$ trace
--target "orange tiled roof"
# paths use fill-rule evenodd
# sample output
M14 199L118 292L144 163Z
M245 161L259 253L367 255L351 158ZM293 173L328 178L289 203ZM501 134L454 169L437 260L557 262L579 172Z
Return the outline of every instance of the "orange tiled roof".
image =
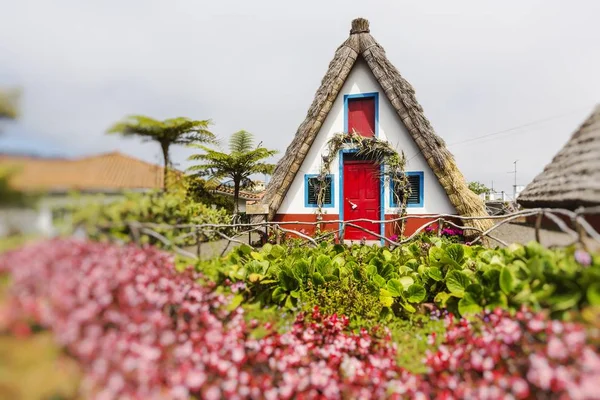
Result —
M15 173L10 180L11 186L18 190L29 191L40 191L61 192L75 190L100 192L105 191L144 189L160 189L163 185L163 167L125 155L119 152L112 152L103 154L75 159L43 158L20 156L0 155L0 167L15 167Z
M247 200L259 200L263 197L263 192L256 193L240 190L239 195L240 199ZM223 185L217 187L214 191L219 194L230 196L234 196L234 191L233 187L230 187Z

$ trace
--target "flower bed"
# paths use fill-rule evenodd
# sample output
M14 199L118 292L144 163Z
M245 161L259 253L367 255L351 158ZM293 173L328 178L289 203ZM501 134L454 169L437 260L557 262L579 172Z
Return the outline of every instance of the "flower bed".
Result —
M440 339L434 333L422 339L439 346L423 359L428 372L423 374L410 373L396 364L397 349L389 329L377 325L370 329L349 330L349 318L336 315L324 316L318 308L299 314L290 330L282 333L256 321L245 322L243 308L230 303L231 297L219 293L223 289L210 283L198 284L202 276L190 269L177 273L171 256L152 248L121 247L98 243L57 240L31 245L0 257L0 272L10 274L11 286L0 317L0 329L15 330L25 334L28 327L35 325L50 329L58 341L81 365L85 373L84 392L94 398L182 398L230 399L349 398L469 398L537 397L592 398L595 394L592 384L600 379L600 360L596 335L579 324L552 321L543 313L496 311L482 313L471 321L445 316L446 331ZM236 284L235 291L244 291L244 285Z

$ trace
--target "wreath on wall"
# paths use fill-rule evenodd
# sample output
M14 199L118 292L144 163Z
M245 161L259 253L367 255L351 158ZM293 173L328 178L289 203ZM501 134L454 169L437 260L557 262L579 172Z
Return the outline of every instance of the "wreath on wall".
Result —
M343 133L335 134L327 143L326 153L322 155L322 163L314 189L316 194L317 206L316 212L318 221L322 220L324 202L327 188L327 176L330 172L331 164L340 150L345 149L355 150L355 156L363 157L384 166L382 172L383 178L392 184L394 188L398 188L401 190L392 190L392 195L397 206L396 213L400 218L406 215L406 205L411 189L407 177L404 173L405 159L404 153L399 153L386 141L373 137L365 137L355 132L349 134ZM396 231L402 236L404 231L404 220L399 225L395 224ZM316 229L320 231L319 224Z

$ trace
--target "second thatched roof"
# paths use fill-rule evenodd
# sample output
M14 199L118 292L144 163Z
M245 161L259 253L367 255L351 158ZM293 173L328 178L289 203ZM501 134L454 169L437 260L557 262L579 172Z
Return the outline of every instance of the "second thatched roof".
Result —
M414 89L401 75L388 59L384 50L370 34L369 23L365 18L353 19L349 38L338 47L305 118L285 154L278 164L261 203L270 205L270 220L274 217L330 110L352 68L359 57L364 59L382 88L387 98L408 130L454 206L458 214L465 216L487 216L483 201L469 189L452 155L447 149L443 140L437 136L416 99ZM468 221L468 225L481 229L486 229L492 225L490 220Z
M574 209L584 206L600 206L600 103L592 113L540 174L522 191L517 200L519 204L527 208L538 207L548 207Z

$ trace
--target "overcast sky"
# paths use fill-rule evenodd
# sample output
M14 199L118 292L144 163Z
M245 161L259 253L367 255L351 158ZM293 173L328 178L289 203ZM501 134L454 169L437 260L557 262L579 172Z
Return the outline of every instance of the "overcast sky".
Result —
M144 114L158 118L181 116L215 121L212 130L224 140L237 129L250 130L269 147L284 151L304 117L335 50L347 38L352 18L363 16L371 21L371 32L403 76L415 87L417 97L437 132L448 144L467 180L477 180L512 193L513 161L518 160L518 184L527 184L547 164L600 99L600 23L600 0L550 1L354 1L305 1L95 0L0 0L0 86L20 86L24 91L21 120L4 125L0 151L76 156L116 150L153 162L161 161L158 145L104 135L110 124L129 114ZM174 148L172 157L181 169L187 166L188 148ZM507 130L490 138L461 143L469 139Z

